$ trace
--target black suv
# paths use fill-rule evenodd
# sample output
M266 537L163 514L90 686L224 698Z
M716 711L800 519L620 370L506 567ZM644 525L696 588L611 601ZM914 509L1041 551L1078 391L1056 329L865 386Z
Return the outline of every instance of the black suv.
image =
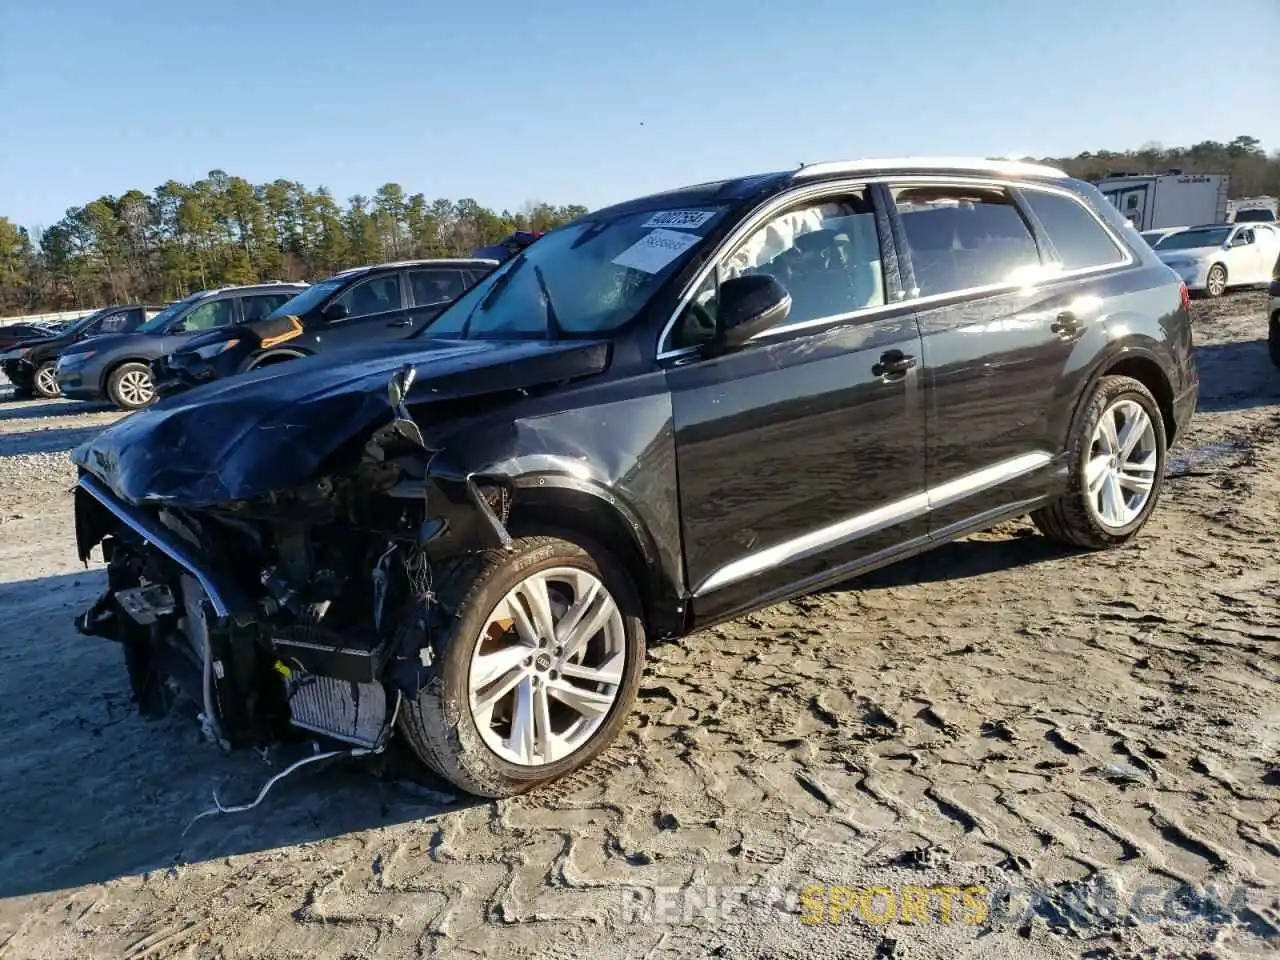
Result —
M91 341L62 349L54 370L57 387L69 399L97 400L105 397L121 408L131 410L150 405L156 397L149 364L153 359L176 350L195 336L213 329L242 323L245 316L264 316L308 287L301 283L270 282L259 284L200 291L172 304L131 332L96 337Z
M149 317L165 308L157 306L133 305L122 305L103 308L72 321L56 332L44 332L43 336L26 339L14 348L0 355L0 368L14 385L18 396L36 395L45 399L60 395L54 370L57 359L63 349L88 338L107 334L131 332L140 327Z
M397 731L421 760L465 790L492 797L521 792L589 762L618 732L638 691L647 639L685 634L1029 513L1044 535L1084 548L1118 547L1138 535L1158 502L1169 444L1185 432L1198 396L1187 290L1094 187L1049 167L1008 162L910 160L834 163L686 188L601 209L545 235L465 294L412 343L375 344L199 390L123 420L77 450L76 528L81 558L103 541L111 588L79 622L82 630L122 641L140 703L162 710L165 673L185 678L215 737L247 745L296 729L322 733L357 753L379 751Z
M337 348L384 339L400 339L418 332L459 296L499 265L495 259L437 259L392 263L349 269L315 284L267 314L254 317L247 312L240 324L213 330L183 342L175 352L152 361L152 376L158 393L164 397L196 385L244 371Z

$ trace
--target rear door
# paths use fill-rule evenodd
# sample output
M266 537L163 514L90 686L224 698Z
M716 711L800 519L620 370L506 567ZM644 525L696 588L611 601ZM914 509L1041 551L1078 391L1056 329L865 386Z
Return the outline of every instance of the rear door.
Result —
M1074 395L1067 385L1073 351L1090 349L1106 335L1100 325L1100 301L1087 295L1093 273L1130 262L1131 256L1068 190L1017 188L989 181L923 179L892 184L907 289L915 302L923 347L931 534L942 537L988 513L1042 495L1050 482L1051 462L1063 445L1062 433Z
M924 419L920 393L920 344L912 309L900 304L887 218L872 188L850 184L800 201L774 200L737 230L659 346L672 398L686 576L692 590L695 622L705 622L803 586L813 585L912 539L924 537ZM716 357L702 355L697 346L712 334L718 285L731 276L764 272L777 278L793 296L790 316L736 352Z
M321 349L332 349L405 335L413 329L407 325L408 300L403 271L393 270L362 278L354 283L332 302L345 304L348 315L340 320L320 320L316 327L316 344Z
M407 336L429 324L445 308L455 300L470 286L468 273L459 267L440 267L410 268L407 273L412 304L405 324L397 336Z

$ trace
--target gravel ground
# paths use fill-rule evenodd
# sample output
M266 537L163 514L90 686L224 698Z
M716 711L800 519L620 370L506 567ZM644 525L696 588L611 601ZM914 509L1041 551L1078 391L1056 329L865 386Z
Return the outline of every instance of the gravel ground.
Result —
M0 778L0 957L371 957L375 956L632 957L1227 957L1272 954L1280 936L1280 557L1280 375L1265 358L1262 295L1251 292L1196 306L1202 393L1199 415L1171 460L1163 499L1143 538L1123 550L1091 555L1057 549L1020 520L834 589L654 649L636 714L613 750L584 773L530 796L489 804L398 782L356 766L313 767L286 781L255 811L189 824L216 788L225 802L247 802L284 761L278 754L221 756L184 716L148 723L133 714L118 649L74 634L70 619L102 589L102 570L75 562L66 451L120 414L69 403L0 403L0 715L6 745ZM974 886L1014 892L1008 906L983 921L964 893L928 892L928 912L901 922L913 889ZM852 888L890 887L897 908L887 924L884 894L863 902ZM1220 902L1218 912L1186 905L1188 891Z

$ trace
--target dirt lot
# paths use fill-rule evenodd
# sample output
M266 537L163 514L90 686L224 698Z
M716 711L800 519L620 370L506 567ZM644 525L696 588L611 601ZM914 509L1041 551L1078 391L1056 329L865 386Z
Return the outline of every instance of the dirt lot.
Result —
M1260 293L1197 306L1201 411L1172 461L1163 500L1143 539L1110 554L1069 554L1017 522L829 591L654 650L637 713L615 748L585 774L530 797L484 804L379 777L356 765L301 770L252 812L189 823L217 790L226 803L250 801L283 758L220 754L185 717L145 723L132 712L118 648L76 636L70 620L103 586L101 569L82 570L74 558L66 451L118 415L70 403L0 403L0 840L0 957L650 957L1218 957L1267 954L1280 933L1280 376L1266 359ZM958 904L948 924L933 892L927 922L872 924L856 905L840 924L802 922L816 914L794 891L815 885L921 887L973 885L1016 892L988 924L967 924ZM1120 909L1083 915L1064 906L1086 882L1114 892ZM730 887L752 886L747 905L729 916L698 908ZM1223 910L1208 920L1167 891L1216 891ZM874 920L887 900L864 903Z

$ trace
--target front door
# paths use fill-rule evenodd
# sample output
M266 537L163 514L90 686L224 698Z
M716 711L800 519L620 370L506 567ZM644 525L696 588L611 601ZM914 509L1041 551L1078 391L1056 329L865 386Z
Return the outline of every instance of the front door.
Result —
M817 585L889 548L924 535L924 414L920 400L919 339L911 309L895 305L899 283L884 253L871 189L849 188L772 212L721 258L660 348L672 397L683 542L695 622L706 622L791 591L795 585ZM793 296L787 320L732 354L704 357L696 345L712 335L718 284L731 276L762 272L775 276Z

